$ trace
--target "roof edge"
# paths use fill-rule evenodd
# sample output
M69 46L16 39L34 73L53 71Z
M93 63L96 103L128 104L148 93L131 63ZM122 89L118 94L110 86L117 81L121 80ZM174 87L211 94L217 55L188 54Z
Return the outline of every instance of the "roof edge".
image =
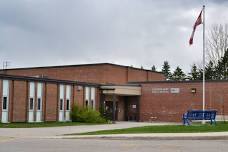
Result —
M152 72L162 74L162 72L149 70L150 69L143 69L130 66L122 65L111 63L93 63L89 64L83 64L67 65L61 65L51 66L47 66L31 67L26 67L18 68L14 68L4 69L8 71L11 70L20 70L35 69L51 68L59 68L72 67L87 66L96 66L105 65L118 66L120 67L131 68L136 70L140 70ZM0 71L3 71L3 69L0 69Z
M196 80L182 81L169 81L165 80L167 81L137 81L127 82L130 84L146 84L149 83L147 84L152 83L202 83L202 80ZM204 82L228 82L228 80L207 80Z

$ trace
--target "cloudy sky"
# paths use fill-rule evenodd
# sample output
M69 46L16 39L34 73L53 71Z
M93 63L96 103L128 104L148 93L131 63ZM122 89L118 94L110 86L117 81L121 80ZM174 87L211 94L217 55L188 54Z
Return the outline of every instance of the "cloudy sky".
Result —
M107 62L138 67L142 66L149 69L154 65L159 68L166 59L174 69L178 65L186 71L188 71L193 63L199 63L202 59L202 25L198 28L195 37L194 45L190 47L188 43L189 36L191 35L192 27L203 5L203 0L0 0L0 64L4 61L10 61L10 67L23 67L74 64ZM206 0L206 24L207 30L214 24L220 24L228 23L228 0Z

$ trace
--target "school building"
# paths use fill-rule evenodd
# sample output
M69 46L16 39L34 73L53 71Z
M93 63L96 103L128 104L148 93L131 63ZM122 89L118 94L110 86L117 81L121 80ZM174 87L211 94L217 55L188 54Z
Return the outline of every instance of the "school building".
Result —
M109 63L99 63L97 64L90 64L42 67L20 68L0 70L0 119L2 123L15 122L34 122L57 121L71 121L70 115L71 109L74 104L85 107L89 106L97 110L101 107L104 108L105 113L110 115L113 120L122 121L145 121L180 122L182 119L182 114L190 109L202 109L202 82L198 81L167 81L162 73L149 70L134 68L134 67L118 65ZM228 81L206 81L206 109L216 109L218 112L218 118L225 118L228 113Z

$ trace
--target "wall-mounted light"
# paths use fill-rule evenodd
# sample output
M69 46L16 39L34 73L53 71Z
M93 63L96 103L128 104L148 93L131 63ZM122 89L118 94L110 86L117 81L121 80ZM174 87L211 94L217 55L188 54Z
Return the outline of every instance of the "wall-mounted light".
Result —
M196 88L191 88L191 93L194 94L196 93Z

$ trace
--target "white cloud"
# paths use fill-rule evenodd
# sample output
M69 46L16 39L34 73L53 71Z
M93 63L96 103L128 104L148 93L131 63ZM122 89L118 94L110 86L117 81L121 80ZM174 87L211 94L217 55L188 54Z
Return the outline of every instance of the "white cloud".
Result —
M13 1L1 0L0 5L0 61L7 60L12 62L12 67L23 66L39 66L65 64L71 64L101 62L111 62L121 64L140 66L150 68L153 64L160 68L164 60L168 60L173 68L179 65L187 71L192 63L200 61L202 49L201 28L197 29L194 46L188 47L188 40L192 30L192 26L201 8L202 2L197 0L165 0L161 1L141 0L76 0L61 1L53 0L44 0L34 1L30 0L18 1ZM226 1L208 1L207 12L207 27L215 23L227 23L226 15L228 14Z

